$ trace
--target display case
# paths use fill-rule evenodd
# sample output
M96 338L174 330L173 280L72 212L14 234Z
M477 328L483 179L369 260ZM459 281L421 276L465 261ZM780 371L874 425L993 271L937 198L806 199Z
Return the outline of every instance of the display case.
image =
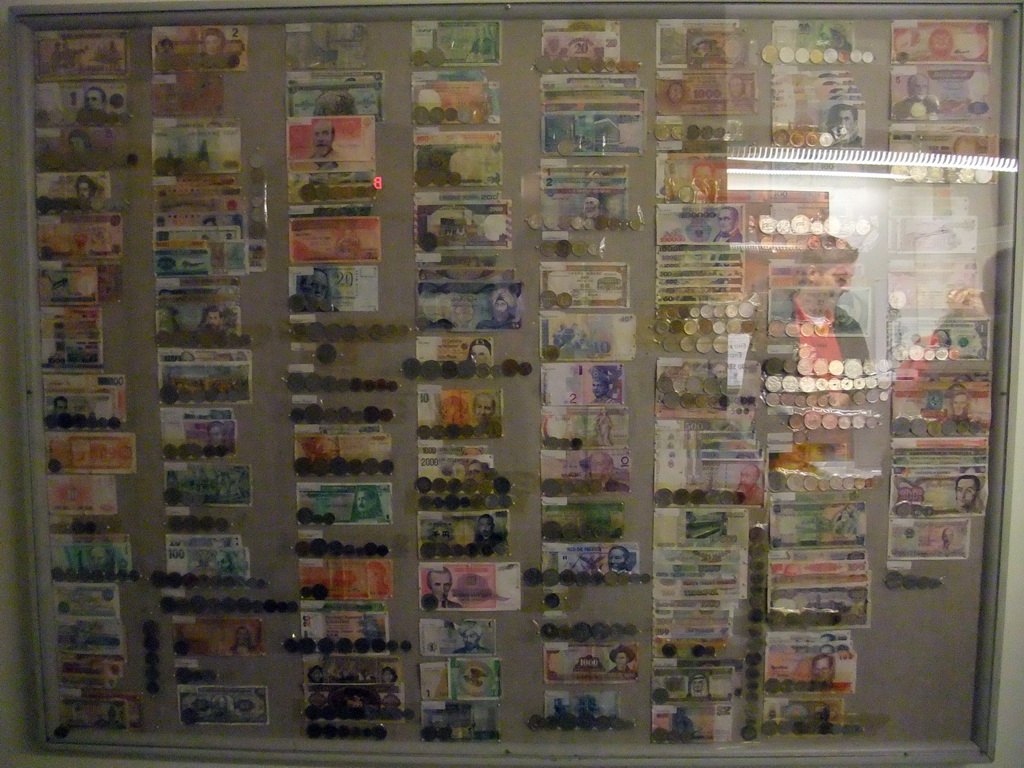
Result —
M962 762L990 755L995 644L1012 374L1008 347L1017 303L1020 6L977 3L907 5L643 4L403 6L186 10L119 5L97 12L35 7L17 10L26 217L20 275L25 342L41 698L40 738L54 751L379 763L685 765Z

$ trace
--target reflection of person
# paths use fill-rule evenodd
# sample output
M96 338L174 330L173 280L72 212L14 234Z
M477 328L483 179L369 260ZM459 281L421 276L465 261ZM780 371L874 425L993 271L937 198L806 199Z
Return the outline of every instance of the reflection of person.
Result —
M746 505L757 506L762 504L764 495L761 479L761 469L756 463L746 463L740 468L739 479L735 492L742 495L741 503Z
M483 646L481 643L484 633L478 622L471 620L467 620L459 625L457 630L462 640L462 645L452 650L452 652L458 654L469 654L490 653L489 649Z
M834 252L829 261L819 258L806 258L802 269L801 284L790 296L790 305L772 309L773 317L789 319L801 325L809 324L813 329L812 333L802 333L801 343L814 347L818 357L830 360L848 357L867 357L867 351L863 342L863 331L858 321L845 309L838 305L849 287L854 271L855 252ZM859 337L861 349L848 349L845 343L841 351L837 337Z
M497 403L496 399L492 393L486 391L482 391L475 394L473 398L473 413L475 420L477 426L482 426L486 427L492 424L498 423L496 418L497 410Z
M615 545L609 548L607 555L607 559L609 571L616 573L630 573L635 565L633 554L626 547L619 545Z
M636 659L636 653L629 647L624 645L620 645L615 647L609 652L609 656L612 666L607 672L611 675L635 676L635 670L632 666Z
M474 543L481 545L487 544L494 545L501 543L504 537L501 533L496 530L495 519L490 513L484 513L477 518L474 536Z
M319 160L334 157L335 127L329 119L318 119L311 122L312 139L313 143L310 158L314 160ZM338 166L337 162L327 160L315 163L319 169L324 170L336 169Z
M737 208L730 206L723 206L718 210L717 218L719 230L711 242L742 242L743 236L740 226L740 215Z
M621 402L621 369L614 365L592 365L589 371L592 381L593 402L597 404L616 403Z
M354 495L352 509L352 522L369 520L381 522L384 518L384 511L378 491L373 487L358 487Z
M973 474L964 474L957 477L954 484L955 498L955 504L958 512L966 514L972 514L977 512L977 506L980 499L981 485L980 477Z
M492 292L489 299L491 310L491 317L477 324L477 328L499 329L517 328L521 320L521 308L518 302L518 296L510 289L506 287L497 287Z
M247 655L258 652L258 644L254 638L248 626L241 625L236 628L234 641L229 651L236 655Z
M810 677L813 682L833 684L835 675L835 660L833 655L829 653L819 653L811 659L810 666Z
M477 338L470 343L467 360L478 365L482 364L491 365L493 360L492 353L492 346L490 340L483 338Z
M296 280L296 289L298 294L309 300L315 305L329 304L330 294L330 278L325 268L315 267L311 275L299 275Z
M833 147L863 147L863 140L859 133L859 116L857 108L848 104L840 103L829 108L826 117L826 128L833 137Z
M693 738L696 733L696 727L692 720L688 715L686 709L678 707L671 717L671 732L680 734L685 738Z
M431 595L437 599L439 608L461 608L462 604L448 598L453 584L453 576L451 571L446 567L436 570L428 570L426 577L427 579L427 586Z
M927 77L921 74L915 74L908 77L906 85L907 97L892 106L892 118L896 120L919 119L936 119L939 108L938 98L928 95L929 85Z
M932 346L948 349L952 347L952 340L949 331L941 328L935 330L933 333Z

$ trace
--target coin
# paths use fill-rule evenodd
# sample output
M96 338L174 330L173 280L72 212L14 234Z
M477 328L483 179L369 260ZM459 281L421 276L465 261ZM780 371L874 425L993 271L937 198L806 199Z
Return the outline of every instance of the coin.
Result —
M434 48L427 52L426 57L427 63L434 67L438 67L444 64L446 58L444 52L439 49Z
M572 305L573 301L571 294L564 292L557 295L555 302L558 307L562 309L566 309Z
M816 48L809 51L809 57L810 63L817 64L822 63L824 59L824 55L822 50Z
M556 149L559 155L564 156L568 156L573 154L575 146L571 139L562 139L557 145Z
M785 46L778 49L778 57L779 61L785 64L793 63L795 59L795 53L794 49L788 46Z
M807 49L802 47L796 49L794 56L796 63L807 64L810 60L810 51Z
M780 52L776 46L768 45L762 49L761 56L763 61L769 64L777 64L781 56L779 56Z

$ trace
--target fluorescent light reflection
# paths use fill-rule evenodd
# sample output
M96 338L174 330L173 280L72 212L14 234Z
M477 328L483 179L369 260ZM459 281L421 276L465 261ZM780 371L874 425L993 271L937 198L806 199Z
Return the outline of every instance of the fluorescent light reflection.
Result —
M1016 173L1019 167L1016 158L928 153L846 149L818 149L775 147L747 147L728 157L728 161L751 162L808 163L895 166L914 167L935 167ZM870 175L874 178L885 177L880 175Z

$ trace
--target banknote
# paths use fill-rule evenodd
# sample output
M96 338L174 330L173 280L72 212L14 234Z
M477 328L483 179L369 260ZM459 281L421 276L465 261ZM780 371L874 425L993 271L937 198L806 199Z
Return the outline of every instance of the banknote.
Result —
M300 587L313 588L319 585L327 589L326 599L335 600L368 599L375 600L392 598L394 588L393 561L389 559L371 558L330 558L321 560L303 559L299 561Z
M546 293L554 296L553 304L562 304L566 295L571 301L570 306L575 309L614 308L628 308L630 304L629 266L624 263L606 262L542 262L540 266L540 287L542 302Z
M657 156L656 173L656 188L659 197L670 202L676 201L684 203L705 203L726 202L728 198L727 170L728 162L725 155L698 154L682 152L659 152Z
M855 44L855 25L850 21L812 19L814 20L782 20L774 21L772 27L772 43L776 48L786 47L824 50L831 49L838 54L851 54Z
M345 115L289 118L287 129L287 154L289 171L296 172L336 171L341 172L373 172L376 165L375 117L368 115Z
M441 427L452 433L445 436L463 438L500 437L502 433L502 389L480 389L471 390L459 389L444 389L438 385L422 385L417 388L417 427L424 428Z
M50 515L115 515L118 510L116 477L112 475L48 475L46 479L47 504Z
M655 657L663 656L666 645L682 643L709 644L713 647L720 648L727 642L732 633L733 610L729 607L710 609L695 609L689 606L678 607L672 602L659 600L653 613L652 634Z
M363 638L373 641L380 638L386 642L389 638L389 618L386 604L381 602L333 601L304 601L300 618L303 637L309 637L314 639L329 638L336 641L344 638L353 641Z
M239 237L233 240L221 241L199 237L195 239L181 240L167 240L154 244L153 253L154 273L159 278L237 275L245 275L251 270L245 241Z
M620 574L639 573L639 545L635 543L621 543L609 544L589 542L568 544L545 542L542 546L542 564L545 569L554 569L560 572L567 569L575 573L600 574L615 573Z
M155 176L180 176L185 174L230 173L241 170L241 132L238 120L196 118L192 119L158 118L154 120L152 136L153 172Z
M673 46L669 57L664 56L669 52L659 36L659 66L683 65L690 69L711 69L716 70L741 68L747 65L750 45L748 32L734 24L724 25L709 23L700 24L691 22L685 30L685 47L683 60L679 61L678 47ZM676 61L665 61L667 57Z
M918 64L892 67L890 83L891 103L891 119L900 121L933 120L976 120L990 112L994 98L988 65L953 64Z
M421 705L421 721L425 733L433 735L440 733L444 734L444 738L460 742L498 741L500 737L500 704L496 701L460 701L423 701Z
M44 421L48 428L66 428L93 426L100 426L97 420L104 420L103 426L115 428L127 420L126 376L118 374L53 373L43 375L43 389Z
M85 653L110 656L111 655L124 656L126 649L124 626L119 619L77 618L58 618L56 648L62 652Z
M947 155L972 156L998 156L998 137L983 125L947 123L896 123L890 125L889 138L889 147L891 151L922 152ZM942 174L935 176L931 169L906 167L905 171L909 179L919 182L933 182L945 180L947 176ZM974 172L974 180L978 182L993 180L995 175L978 170ZM966 175L958 173L957 180L968 180Z
M289 223L289 255L292 263L315 262L341 263L352 262L375 262L381 260L381 218L372 216L340 216L326 217L290 218Z
M767 636L765 655L765 679L768 692L780 683L811 684L816 690L840 693L856 693L856 679L857 655L853 648L851 633L847 630L835 629L822 632L770 632Z
M655 508L654 513L653 543L655 547L722 548L744 545L748 537L748 511L731 507L719 507L707 506L692 509L666 508Z
M585 488L593 488L593 492L605 491L629 493L631 481L631 470L630 453L628 449L611 451L597 450L569 451L541 450L541 481L547 480L558 481L560 486L565 486L568 493ZM563 495L561 487L557 493L544 495Z
M776 728L803 723L816 728L825 722L834 726L842 724L845 714L844 697L835 695L826 695L808 696L804 694L797 696L765 696L763 703L763 720L762 731L769 723Z
M156 332L188 332L237 333L241 332L240 283L236 277L186 277L182 278L159 278L156 282Z
M248 45L247 26L175 26L153 27L151 40L153 68L156 72L181 71L245 71L248 67Z
M625 401L625 366L620 363L545 363L541 369L541 382L542 404L552 406L622 405Z
M864 502L846 502L832 504L810 503L774 503L770 508L770 521L771 543L773 547L864 546L866 537L867 523L867 510Z
M620 22L615 20L545 20L542 25L541 46L542 55L552 60L581 59L590 59L603 62L608 61L619 62L621 55L621 39Z
M989 360L992 323L991 319L976 311L955 310L941 315L931 312L923 312L919 314L901 313L888 317L888 330L892 357L899 361L934 354L936 360L944 357L950 361Z
M186 211L156 211L153 216L154 234L154 241L159 242L163 241L195 239L228 240L241 238L246 230L246 217L242 212Z
M369 655L333 654L320 656L314 655L304 655L303 660L304 677L312 684L326 686L349 683L362 683L371 686L388 686L396 692L403 680L403 665L398 657L390 655Z
M64 31L41 31L34 34L33 49L36 79L40 81L100 78L125 78L128 74L127 31L121 30L68 30Z
M166 567L169 572L191 573L197 576L249 578L250 574L250 558L248 549L242 546L241 537L236 535L191 535L169 534L165 537L165 551Z
M151 109L154 117L189 117L218 116L223 112L224 92L223 75L213 72L183 72L174 74L153 74L151 82Z
M520 566L519 562L483 563L425 562L420 561L418 579L422 607L428 609L479 611L517 611L521 608Z
M851 74L844 70L826 71L789 67L774 67L772 78L773 101L772 106L772 130L781 130L772 137L776 143L788 146L797 141L805 141L812 134L820 147L849 148L862 148L866 126L866 113L864 97Z
M306 706L318 707L332 707L340 719L364 719L370 717L383 720L401 720L405 701L405 685L393 682L364 682L370 673L360 670L345 676L345 684L307 684L303 686ZM383 667L377 676L391 681L401 668L398 664ZM308 677L318 678L316 665L309 669ZM325 662L332 661L331 657L324 657Z
M968 425L971 434L981 434L987 432L991 418L991 382L987 373L974 373L956 374L923 372L912 378L897 378L893 385L893 434L900 434L903 430L902 423L896 419L911 420L907 427L912 431L920 426L914 420L924 421L929 435L935 436L929 426L930 422L938 422L941 434L946 435L958 432L954 428L964 423Z
M658 245L691 245L740 243L745 240L746 223L745 206L741 204L726 205L662 204L657 206L656 216L657 240Z
M128 99L126 83L113 81L93 81L79 82L63 81L59 82L41 82L36 84L34 110L36 128L74 124L85 126L97 126L119 124L127 120Z
M423 453L421 441L421 450L418 455L417 466L417 476L432 479L457 479L461 481L471 480L475 482L481 482L485 477L487 472L494 467L494 457L489 454L479 454L463 456L456 456L445 454L439 454Z
M130 474L136 472L136 448L135 433L123 432L98 433L94 432L47 432L46 437L48 462L52 472L76 474Z
M909 314L915 311L932 311L940 315L948 309L950 292L955 291L954 295L968 297L971 304L976 301L979 307L982 291L981 280L977 263L973 260L965 260L956 255L917 254L903 258L892 258L889 263L889 307L900 310L900 314Z
M652 705L651 723L653 739L657 742L675 737L686 742L696 741L705 742L724 742L731 741L734 721L734 707L732 703L724 702L710 702L685 706L665 705Z
M617 718L620 714L620 700L618 692L613 690L578 693L562 690L554 690L544 689L544 716L561 716L567 714L575 715L578 723L579 718L594 718L598 717Z
M75 584L58 582L53 584L53 595L58 616L70 616L109 619L118 619L120 615L119 587L116 583L96 585Z
M947 517L939 520L905 519L891 518L889 522L889 541L888 556L893 559L966 559L970 552L970 518L962 517Z
M472 69L454 69L450 70L412 71L412 86L413 122L418 125L443 124L500 124L499 82L489 80L484 70Z
M153 182L153 191L154 213L199 213L205 215L216 212L239 214L245 211L248 203L243 195L242 182L237 174L192 174L180 177L154 177Z
M501 697L501 660L497 658L472 659L459 656L447 660L450 699L455 701L496 699Z
M299 508L308 508L318 515L332 514L336 524L390 524L392 520L392 487L390 483L331 483L301 482L296 485L296 503Z
M769 568L773 585L784 587L801 586L831 583L838 585L866 586L870 573L866 550L861 547L843 547L845 548L772 549L769 554Z
M106 264L84 265L50 261L39 261L38 293L41 305L65 305L105 303L120 300L122 285L122 272L120 264Z
M96 307L68 306L64 307L41 307L39 312L41 331L41 356L44 369L81 368L96 368L103 365L102 310Z
M264 686L177 686L179 719L187 725L202 724L227 725L269 725L268 687Z
M289 69L358 69L365 65L366 47L370 37L370 28L367 24L350 22L334 23L294 23L286 25L286 62Z
M174 617L173 630L174 643L186 643L188 656L236 656L265 655L263 619L248 617L179 617Z
M125 127L105 125L75 125L70 126L47 128L37 128L35 132L35 157L36 169L41 172L66 171L93 171L110 169L125 165L128 149L127 133Z
M554 499L542 499L542 534L545 540L584 541L600 541L617 540L622 537L625 525L625 511L623 502L570 502Z
M107 691L100 689L90 688L88 689L69 689L61 693L59 700L60 722L71 728L78 728L122 730L136 730L142 727L140 694Z
M659 304L710 304L722 302L743 302L749 295L746 285L745 261L744 252L739 249L708 249L698 251L682 245L660 246L657 251L656 298ZM673 325L669 322L669 332L673 330ZM692 325L687 326L684 319L684 330Z
M959 515L980 515L986 512L988 494L987 467L983 464L937 464L901 463L893 463L890 501L892 514L898 517L925 517Z
M661 692L658 698L666 698L664 703L693 700L698 701L715 699L726 700L733 698L740 679L741 665L735 661L722 659L718 660L654 659L652 665L652 690Z
M490 510L484 513L471 512L421 511L417 513L418 523L418 539L421 552L434 553L429 555L444 557L448 553L456 555L472 544L472 552L485 555L494 554L507 554L508 528L508 510ZM456 546L460 547L458 551L451 549Z
M348 115L372 117L377 123L383 121L383 105L384 71L322 72L305 70L289 72L287 76L286 99L288 117L344 116Z
M249 465L233 464L172 463L164 463L164 499L171 505L200 506L248 506L252 503L251 471Z
M294 444L294 455L295 459L304 458L314 461L321 459L328 461L337 457L348 460L357 459L363 460L370 459L383 460L390 457L392 444L390 434L381 431L377 425L366 425L354 428L336 427L338 426L298 425L295 427Z
M730 115L755 114L758 105L755 71L735 70L722 72L681 72L678 77L658 78L656 82L656 104L659 115Z
M772 620L784 622L793 616L806 626L829 627L839 626L850 627L870 627L870 605L868 595L869 591L866 584L862 587L830 586L826 583L791 587L777 587L773 579L769 586L769 598L768 603L769 615Z
M414 233L417 250L428 253L441 249L458 249L485 248L508 249L512 247L512 227L511 200L498 199L496 193L436 192L419 192L414 195Z
M544 683L612 684L624 683L636 680L639 675L639 644L634 642L625 642L617 644L590 644L544 643Z
M978 217L970 215L959 215L942 217L922 216L896 216L893 241L897 254L972 254L978 251Z
M753 434L743 429L732 431L697 431L682 422L659 420L656 425L655 441L655 486L660 489L681 489L710 491L728 494L726 503L760 506L764 498L764 470L762 450Z
M379 309L378 267L369 265L321 265L304 267L293 267L289 269L290 296L300 298L303 311L373 312Z
M502 139L500 131L451 131L442 133L435 129L419 129L414 132L414 180L417 187L438 186L478 186L496 187L502 184Z
M472 655L481 656L491 655L497 651L497 622L493 619L467 619L461 620L439 619L421 619L419 624L420 654L427 656Z
M422 280L417 283L416 304L417 314L425 327L456 331L479 331L519 329L522 324L524 309L523 281L506 280L492 281L428 281Z
M252 358L250 350L238 349L229 350L211 349L177 349L167 348L160 350L158 358L158 378L165 403L184 402L247 402L251 400Z
M989 21L944 19L938 20L893 21L891 33L892 61L899 64L923 62L936 63L961 63L984 64L989 63L991 44L991 29Z
M541 218L544 228L555 230L606 228L607 220L624 220L628 218L628 181L626 166L618 165L547 165L541 167Z
M416 341L416 359L422 362L431 360L441 362L450 361L457 362L470 361L477 365L481 364L492 365L495 359L494 350L494 342L492 337L481 337L475 338L444 335L446 336L417 336Z
M53 534L50 538L50 551L53 567L78 572L98 571L109 572L128 572L132 565L132 550L127 534Z
M44 215L71 212L85 213L102 211L110 205L111 191L111 181L109 172L100 171L81 173L56 173L52 172L36 174L36 203L37 213ZM82 238L79 231L86 226L82 219L72 217L69 221L84 223L71 232L64 231L60 233L64 237L54 238L56 242L63 244L66 238L76 234L72 245L83 250L91 240ZM120 218L115 219L111 216L110 221L120 227ZM91 223L102 222L102 219L84 219ZM102 232L93 232L93 237L102 237Z
M630 361L636 356L636 317L631 314L614 313L610 314L542 312L540 316L540 343L543 359L551 361Z
M575 447L595 448L606 447L624 447L629 441L629 409L624 406L601 405L597 406L543 406L542 411L541 433L546 442L556 446L564 441L568 441Z
M739 593L743 588L741 581L745 573L745 556L737 549L704 549L669 547L660 547L654 550L652 568L653 573L658 580L674 580L689 584L710 586Z
M91 653L58 653L58 673L60 685L66 688L83 688L108 689L114 687L121 678L126 666L126 658L122 655L106 655Z
M41 216L36 218L36 241L41 259L81 260L117 260L123 255L123 217L119 214L64 213L56 216Z
M235 215L224 216L215 214L211 214L208 221L204 221L202 225L190 227L156 227L153 231L153 241L155 245L184 243L192 241L204 241L213 244L225 242L239 241L243 238L244 230L239 224L234 223L223 226L212 225L217 218L226 218L235 219Z
M646 125L644 112L600 110L560 112L548 111L542 113L542 149L543 153L577 157L596 156L642 155L646 140Z
M471 64L478 65L496 65L502 62L502 45L501 22L496 20L482 21L445 20L441 21L412 21L412 41L413 63L429 63L435 66L447 66Z
M383 187L383 179L372 172L348 172L327 170L314 172L288 172L288 202L293 205L356 205L370 203Z

